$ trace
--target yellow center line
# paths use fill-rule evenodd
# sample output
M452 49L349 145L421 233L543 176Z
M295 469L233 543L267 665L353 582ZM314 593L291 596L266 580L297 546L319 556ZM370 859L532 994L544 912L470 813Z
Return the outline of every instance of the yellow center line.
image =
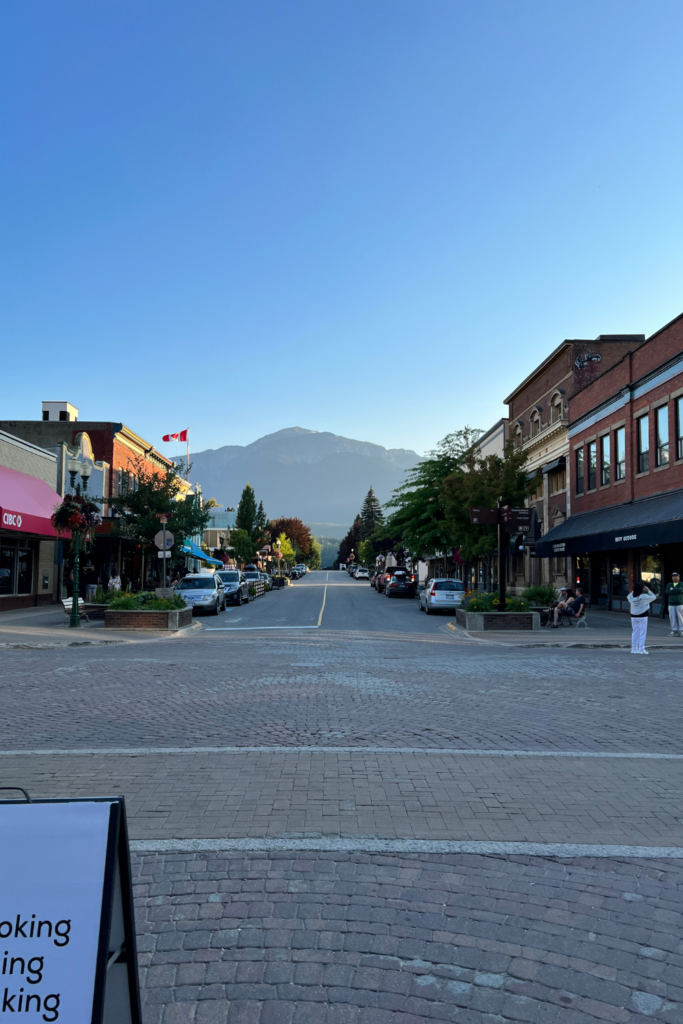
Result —
M325 608L327 588L326 584L325 587L323 598L322 606L319 615L317 625L319 629L322 623L323 613Z

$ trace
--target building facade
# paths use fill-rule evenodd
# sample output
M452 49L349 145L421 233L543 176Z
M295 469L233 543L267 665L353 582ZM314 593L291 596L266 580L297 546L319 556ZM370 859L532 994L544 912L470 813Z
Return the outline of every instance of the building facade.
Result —
M538 482L527 503L532 510L532 529L524 545L514 544L511 554L510 589L519 592L531 584L566 585L571 576L571 565L563 554L542 555L538 543L543 536L564 522L572 513L572 499L569 478L569 402L599 376L645 342L645 335L601 335L596 340L566 339L505 399L509 413L508 433L511 441L526 453L529 479Z
M628 611L627 595L636 579L641 578L659 595L673 569L683 570L683 314L599 374L596 379L570 397L568 434L570 461L571 517L548 533L537 546L538 553L546 557L571 560L573 582L583 585L594 604L615 610ZM664 612L663 600L653 604L653 612Z

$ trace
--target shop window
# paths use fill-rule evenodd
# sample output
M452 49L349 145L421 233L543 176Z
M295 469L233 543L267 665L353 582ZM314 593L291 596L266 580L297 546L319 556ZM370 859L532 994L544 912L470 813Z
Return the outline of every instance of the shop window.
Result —
M565 491L566 486L566 467L560 467L549 474L549 479L550 495Z
M28 594L32 593L33 587L33 553L31 549L20 547L18 551L17 564L17 594Z
M576 458L576 492L578 496L584 493L584 450L583 447L577 450L575 454Z
M644 473L649 471L649 420L647 415L638 418L637 423L638 457L638 473Z
M668 405L663 405L656 409L655 414L656 444L656 463L658 467L669 464L669 435L668 412Z
M556 557L554 560L554 571L555 575L559 575L564 576L566 572L566 565L564 557Z
M655 551L641 557L640 566L640 577L653 593L660 595L662 592L662 558L659 552Z
M616 430L614 435L615 449L615 480L620 480L625 479L626 473L625 432L625 427L621 427Z
M601 485L605 486L610 484L611 464L611 456L610 437L608 435L601 438Z
M592 490L596 488L597 476L597 444L594 440L587 445L588 479L588 490Z
M628 567L628 562L624 560L612 562L611 581L611 589L612 597L627 597L629 592Z
M16 559L16 548L9 546L0 547L0 595L7 595L15 592L14 587Z
M683 397L681 397L676 400L676 424L677 446L676 455L677 459L683 459Z

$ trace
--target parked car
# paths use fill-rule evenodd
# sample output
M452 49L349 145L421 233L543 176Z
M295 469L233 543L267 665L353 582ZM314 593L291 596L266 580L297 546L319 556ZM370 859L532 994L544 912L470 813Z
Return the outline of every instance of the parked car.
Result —
M302 564L297 564L294 568L299 572L301 576L303 576L308 572L307 568L305 564L301 563Z
M355 579L369 580L370 574L367 568L362 567L358 567L354 575Z
M442 609L450 610L457 609L462 602L465 593L464 584L460 580L446 579L429 579L420 593L419 600L419 609L429 614Z
M226 593L223 581L217 574L201 573L203 574L187 574L179 583L177 593L185 600L186 604L194 609L210 612L215 615L226 608Z
M370 575L370 583L371 587L376 588L378 578L381 574L381 570L377 567Z
M290 574L290 578L297 580L303 575L299 569L296 566L291 569Z
M226 602L239 605L249 602L249 584L244 574L238 570L218 570L215 575L222 580L225 588Z
M379 594L385 592L385 588L388 580L390 579L392 575L398 572L406 573L407 571L403 566L393 566L391 567L385 568L377 578L376 583L376 589ZM414 581L412 574L409 574Z
M261 571L260 573L260 577L264 582L266 587L266 591L272 590L272 577L268 573Z
M391 597L404 596L414 598L416 592L414 576L405 569L397 568L386 581L385 586L385 593L387 597Z
M261 572L257 568L253 568L245 567L244 575L247 581L249 586L254 586L261 581Z

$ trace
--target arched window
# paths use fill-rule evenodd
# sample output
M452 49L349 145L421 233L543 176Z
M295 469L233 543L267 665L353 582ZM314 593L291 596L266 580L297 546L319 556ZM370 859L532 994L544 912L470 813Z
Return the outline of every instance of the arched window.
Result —
M531 432L531 436L534 437L540 433L541 427L540 411L534 411L531 416L530 420Z
M556 392L552 397L550 403L550 422L553 423L559 422L563 416L563 400L561 392Z

